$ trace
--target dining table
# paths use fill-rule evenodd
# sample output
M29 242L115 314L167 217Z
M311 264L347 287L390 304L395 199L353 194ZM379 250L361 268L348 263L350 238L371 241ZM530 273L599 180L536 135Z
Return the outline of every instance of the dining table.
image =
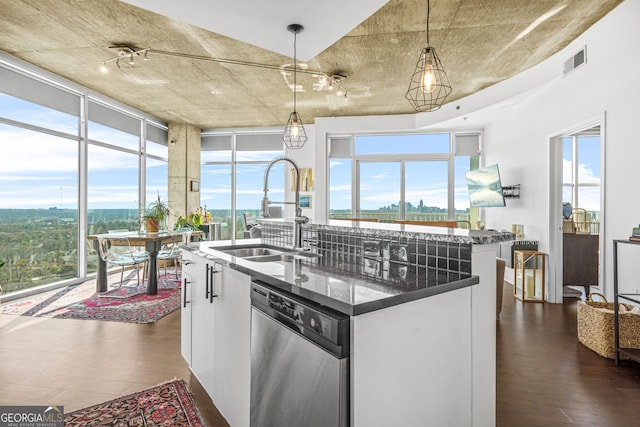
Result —
M185 232L181 231L141 232L132 231L134 232L112 233L108 233L88 236L88 239L92 241L95 251L100 254L99 249L98 237L102 237L107 239L114 238L113 243L117 242L118 238L127 237L130 245L133 246L145 247L149 255L149 272L147 282L147 295L153 295L157 294L157 256L163 245L166 244L181 241ZM107 263L98 255L96 279L96 292L100 293L106 292L108 288L107 269ZM192 234L195 232L188 232Z

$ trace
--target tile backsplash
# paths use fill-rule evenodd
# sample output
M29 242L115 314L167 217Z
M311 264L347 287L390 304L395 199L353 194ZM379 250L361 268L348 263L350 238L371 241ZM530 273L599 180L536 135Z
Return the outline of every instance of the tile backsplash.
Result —
M318 264L333 270L337 269L349 273L388 283L393 283L404 288L421 287L433 283L445 283L467 278L471 276L471 243L463 243L455 241L429 240L427 234L422 238L414 233L410 236L397 232L344 227L326 227L316 224L310 226L303 226L303 247L314 252L321 254ZM271 223L266 221L262 223L262 242L278 246L291 246L292 223Z

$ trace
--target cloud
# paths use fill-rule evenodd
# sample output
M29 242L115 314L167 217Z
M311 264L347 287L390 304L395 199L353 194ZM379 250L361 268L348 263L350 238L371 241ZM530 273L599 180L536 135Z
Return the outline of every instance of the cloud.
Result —
M330 186L330 191L331 193L336 192L343 192L348 191L346 192L351 192L351 184L344 184L342 185L336 185Z
M370 179L375 180L386 180L389 175L387 172L381 172L381 173L371 176Z
M592 170L587 167L585 163L578 163L578 180L579 184L599 184L600 180L599 176ZM563 158L563 183L569 183L573 182L572 171L572 162Z

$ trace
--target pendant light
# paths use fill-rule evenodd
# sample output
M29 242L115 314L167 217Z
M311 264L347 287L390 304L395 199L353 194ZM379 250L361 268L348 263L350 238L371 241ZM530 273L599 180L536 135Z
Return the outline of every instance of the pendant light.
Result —
M427 0L427 45L421 52L407 92L405 96L417 112L435 111L443 105L447 96L451 93L452 89L441 62L436 52L435 48L431 47L429 41L429 28L430 2Z
M296 71L297 67L296 56L296 44L297 34L305 28L301 25L297 24L292 24L287 26L287 30L294 34L294 69L293 73L294 79L293 91L294 99L293 106L293 111L290 116L284 131L283 140L287 148L292 149L300 149L307 140L307 135L299 115L296 110L296 96L297 88Z

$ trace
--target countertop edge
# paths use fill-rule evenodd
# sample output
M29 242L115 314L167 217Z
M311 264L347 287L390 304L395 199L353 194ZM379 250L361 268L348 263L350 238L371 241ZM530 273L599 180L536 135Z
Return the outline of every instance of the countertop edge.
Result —
M259 281L279 289L350 316L355 316L372 312L405 303L468 287L479 284L479 276L474 276L440 285L389 296L385 298L373 301L356 304L349 304L295 285L244 265L237 264L224 255L218 256L214 248L210 248L212 253L204 252L196 247L186 247L184 249L229 267L235 270L250 276L252 281Z

